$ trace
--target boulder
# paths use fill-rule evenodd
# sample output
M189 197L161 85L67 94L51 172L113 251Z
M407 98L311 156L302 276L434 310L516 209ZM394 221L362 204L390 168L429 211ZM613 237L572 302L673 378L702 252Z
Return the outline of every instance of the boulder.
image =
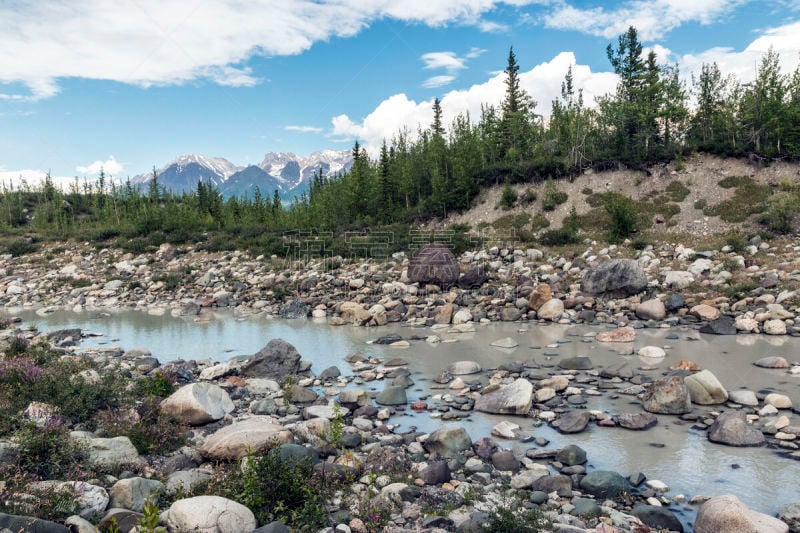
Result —
M257 526L256 520L252 512L245 506L233 501L217 496L197 496L176 501L170 506L167 523L171 531L194 531L208 533L251 533Z
M729 392L729 400L738 404L748 406L758 406L758 400L755 392L748 390L734 390Z
M713 373L708 370L701 370L701 371L686 377L684 381L690 396L691 402L702 405L711 405L723 403L728 400L728 393Z
M419 472L418 476L427 485L438 485L450 481L451 475L450 469L447 460L439 460L430 462L423 468Z
M684 529L683 526L676 516L667 508L661 506L640 504L636 504L631 511L631 515L639 519L646 525L660 531L665 530L674 531L683 533Z
M478 266L472 266L459 278L458 282L459 288L468 290L480 288L488 279L488 278L482 267Z
M577 356L563 359L559 362L559 368L567 370L589 370L593 368L592 362L590 358L586 356Z
M226 426L207 436L201 448L202 453L211 459L224 460L239 459L247 455L250 451L259 452L266 450L277 444L292 442L292 433L281 425L273 423L272 417L266 416L254 416L242 421Z
M781 508L778 514L779 518L788 525L792 533L800 533L800 503L794 503L785 505Z
M424 444L425 449L437 457L446 458L451 458L459 453L471 448L472 444L471 439L463 427L447 427L437 430L430 434Z
M476 400L474 408L478 411L497 414L503 414L526 415L529 411L532 403L533 395L533 385L526 379L521 378L516 380L511 384L482 395Z
M590 414L584 411L568 411L563 414L555 421L551 424L561 433L570 434L582 432L587 426L590 420Z
M659 299L655 298L643 302L636 307L635 312L637 317L643 320L663 320L666 315L666 309L664 303Z
M666 287L681 290L686 288L694 282L694 277L689 271L669 271L666 272L663 284Z
M72 432L71 434L76 440L83 441L88 447L89 456L87 462L91 467L130 466L138 466L143 464L143 460L139 457L137 450L128 437L124 436L120 436L112 438L95 438L84 432Z
M787 332L786 324L783 320L779 319L772 319L770 320L766 320L763 325L763 330L765 334L770 335L785 335Z
M778 393L770 393L765 396L764 401L764 405L771 405L778 409L791 409L793 405L790 397L786 395Z
M745 413L738 411L727 411L720 414L708 430L708 438L710 441L731 446L743 447L748 446L762 446L765 442L765 438L761 431L750 425L747 421Z
M447 371L449 374L454 376L459 375L466 375L475 374L481 372L481 365L474 361L458 361L453 363L448 366Z
M451 286L459 279L459 268L457 260L447 246L441 243L429 243L424 245L411 256L408 266L407 277L411 283L433 284L445 289Z
M540 283L530 294L528 300L528 308L538 312L542 305L553 299L552 291L550 285L545 283Z
M581 290L586 293L594 295L607 295L613 297L625 297L637 294L647 288L647 274L635 260L627 259L614 259L605 261L597 266L586 271L581 282Z
M434 319L435 323L440 324L450 324L455 310L455 305L451 303L445 303L437 309Z
M706 304L700 304L694 306L690 309L689 313L694 316L701 320L709 321L713 321L721 317L721 312L716 308Z
M271 339L267 345L245 361L240 370L240 375L244 377L253 377L273 379L282 383L286 378L297 374L300 368L300 355L293 345L281 339Z
M383 405L405 405L407 402L407 398L405 388L400 386L388 386L376 396L376 403Z
M626 490L627 486L625 478L618 473L613 471L596 470L589 473L580 481L580 488L585 492L601 499L614 498L622 492Z
M657 425L658 421L656 416L651 413L639 413L635 414L627 413L619 414L617 421L620 427L633 430L645 430Z
M567 466L580 465L586 463L587 459L586 451L576 445L568 445L557 452L556 460Z
M157 480L150 479L139 477L118 480L110 489L110 507L115 508L121 508L140 512L144 509L145 500L161 492L164 488L164 484Z
M788 369L790 365L787 360L783 357L777 356L769 356L760 359L753 363L756 366L764 368L777 369Z
M727 315L722 315L717 318L710 321L701 327L699 331L702 333L718 335L737 335L737 327L734 318Z
M668 376L658 379L651 383L648 389L644 394L642 400L643 409L652 413L665 414L684 414L691 411L691 402L688 390L686 385L680 376Z
M666 356L666 352L663 348L656 346L644 346L638 350L637 354L641 357L656 359L662 358Z
M541 319L555 321L559 320L564 312L564 305L563 301L557 298L553 298L540 306L537 312L537 317Z
M226 391L217 385L205 382L198 382L183 386L161 403L161 408L165 413L170 414L194 426L203 425L221 419L227 414L234 410L234 404Z
M0 531L9 531L15 533L19 532L34 533L70 533L68 528L60 524L38 518L0 513Z
M725 532L748 533L788 533L789 526L776 518L750 510L735 495L723 495L709 499L699 509L695 522L695 533L721 533Z

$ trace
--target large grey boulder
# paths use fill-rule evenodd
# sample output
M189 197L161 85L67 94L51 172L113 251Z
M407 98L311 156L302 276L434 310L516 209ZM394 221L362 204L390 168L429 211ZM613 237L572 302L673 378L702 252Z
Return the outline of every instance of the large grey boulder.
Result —
M637 294L643 291L647 286L648 281L646 273L636 261L631 259L612 259L604 262L586 271L581 281L581 290L586 293L596 295L606 295L612 297L625 297Z
M695 533L721 533L725 532L748 533L788 533L790 527L779 519L748 509L735 495L722 495L708 500L699 509L695 523Z
M454 427L447 427L437 430L430 434L424 444L425 449L437 457L447 458L451 458L459 453L471 448L472 444L471 438L463 427L458 426Z
M38 518L0 513L0 531L4 531L34 533L69 533L69 529L62 525L49 521Z
M706 369L686 377L684 381L688 390L692 403L703 405L711 405L725 403L728 399L728 393L713 373Z
M127 436L121 436L110 438L94 438L91 434L86 432L75 431L70 433L72 438L87 445L89 454L87 462L90 467L103 468L118 466L139 466L144 464L135 447Z
M209 533L251 533L256 527L256 520L252 512L245 506L233 501L217 496L199 496L176 501L171 505L168 515L168 525L171 531L193 531Z
M226 391L217 385L205 382L198 382L183 386L160 404L163 412L170 414L194 426L203 425L221 419L227 414L234 410L234 404Z
M551 424L561 433L568 434L579 433L585 430L591 418L589 413L582 411L574 411L568 411L562 415L555 421Z
M206 438L201 448L202 453L211 459L222 460L240 459L249 453L265 451L273 446L292 441L292 432L273 422L272 418L265 416L254 416L245 420L231 424L220 429Z
M157 480L150 479L139 477L134 477L117 481L110 489L110 507L115 508L122 508L138 512L142 512L146 500L156 495L164 489L164 484Z
M761 431L748 424L745 413L738 411L727 411L720 414L708 430L708 439L713 442L739 447L750 446L762 446L765 442L765 437Z
M300 361L301 357L294 346L282 339L271 339L269 343L246 361L240 369L240 375L246 377L270 378L282 383L287 377L297 374L300 368Z
M411 283L434 284L444 288L448 288L458 281L459 273L459 268L457 260L451 251L443 243L428 243L415 252L410 258L408 267L407 276Z
M533 396L533 385L526 379L521 378L516 380L511 384L482 395L476 400L474 408L478 411L497 414L503 414L526 415L529 411L531 407Z
M613 471L608 471L599 470L588 473L580 482L580 488L585 492L601 499L610 498L614 498L622 492L626 490L627 486L625 478L618 473Z
M642 405L645 410L652 413L665 414L684 414L691 411L691 402L688 389L683 379L679 376L668 376L655 380L644 394L642 398Z
M631 515L637 517L646 525L660 531L663 530L675 531L683 533L684 529L683 526L676 516L667 508L661 506L636 504L631 511Z

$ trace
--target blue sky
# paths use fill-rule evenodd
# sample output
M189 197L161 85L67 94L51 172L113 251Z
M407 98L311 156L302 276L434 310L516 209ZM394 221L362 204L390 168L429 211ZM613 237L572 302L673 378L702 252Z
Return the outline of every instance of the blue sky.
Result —
M466 110L476 114L482 102L502 99L502 77L509 46L516 50L525 87L539 103L539 111L546 114L569 64L575 64L577 82L585 89L588 100L612 90L616 81L610 71L604 47L630 24L637 26L646 45L655 48L663 62L678 63L685 74L716 60L724 70L750 80L759 57L771 45L780 51L786 71L796 67L800 46L800 1L674 0L604 2L596 0L367 0L156 1L66 0L62 2L0 2L0 179L51 170L54 176L94 176L101 165L121 180L161 165L181 154L198 153L227 158L239 166L259 162L267 151L292 151L301 155L320 149L348 149L356 137L372 148L405 125L412 131L430 121L430 101L442 97L446 119Z

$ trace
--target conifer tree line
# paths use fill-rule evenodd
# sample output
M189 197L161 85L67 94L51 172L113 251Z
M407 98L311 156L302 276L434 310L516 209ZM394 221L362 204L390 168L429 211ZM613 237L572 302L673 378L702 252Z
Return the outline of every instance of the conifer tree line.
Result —
M637 168L694 152L756 158L766 164L776 159L800 158L800 66L792 73L781 72L778 54L771 49L760 60L754 81L747 84L721 71L717 64L706 64L691 78L682 77L676 65L664 65L653 51L646 53L633 26L607 48L607 56L619 82L614 93L598 98L595 106L584 101L582 91L576 88L571 66L565 73L560 97L553 101L550 117L543 117L537 104L520 85L519 64L513 48L509 50L505 71L505 96L499 105L483 105L479 118L462 112L449 124L444 123L440 99L434 99L432 124L412 132L405 128L384 141L377 153L369 154L357 141L352 149L353 163L349 172L332 177L315 174L307 191L287 207L275 192L257 190L248 197L223 198L213 186L200 182L194 192L177 195L163 189L155 172L147 190L98 182L62 193L48 181L40 191L4 191L0 196L0 225L6 228L23 228L69 236L79 228L92 228L97 233L145 236L153 232L190 237L200 231L260 232L307 228L338 231L423 220L467 209L483 186L512 182L525 182L573 176L589 168L601 169L622 164Z

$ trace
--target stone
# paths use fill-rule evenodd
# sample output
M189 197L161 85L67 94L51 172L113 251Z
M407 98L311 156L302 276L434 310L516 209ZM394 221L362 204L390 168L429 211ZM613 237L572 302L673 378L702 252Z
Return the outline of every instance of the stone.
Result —
M692 403L703 405L711 405L725 403L728 399L728 393L713 373L708 370L701 370L701 371L686 377L684 381L689 393L690 398Z
M70 434L77 440L85 442L89 449L88 464L93 467L128 466L136 466L140 465L144 462L139 456L137 450L128 437L124 436L120 436L112 438L93 438L82 432L74 432Z
M694 306L690 309L689 313L694 316L701 320L712 321L717 319L721 317L721 312L716 308L706 304L700 304Z
M600 516L601 512L600 506L595 499L577 497L572 499L571 504L575 507L569 514L580 517L593 517Z
M800 503L792 503L783 506L778 513L778 518L788 525L791 533L800 533Z
M388 386L376 396L376 403L383 405L405 405L407 402L406 392L404 387L396 386Z
M684 371L695 372L701 370L700 365L692 361L684 359L680 359L676 364L670 366L670 370L679 370Z
M139 477L118 480L110 489L110 506L114 508L122 508L138 512L142 512L146 500L159 493L164 489L164 484L157 480L150 479Z
M451 477L451 473L447 461L443 460L429 462L418 474L418 477L424 481L426 485L438 485L450 481Z
M298 319L307 317L310 311L310 307L299 298L295 298L292 302L281 307L280 314L283 318L290 319Z
M666 272L663 284L665 287L680 290L685 289L694 282L694 276L689 271L670 271Z
M561 433L568 434L579 433L585 430L590 420L590 415L584 411L578 411L572 410L563 414L555 421L551 424Z
M507 322L511 322L516 321L520 319L522 315L522 311L515 307L504 307L500 312L500 317L502 321Z
M461 289L467 290L480 288L488 279L488 277L482 267L478 266L472 266L458 279L458 284Z
M438 324L450 324L455 310L455 305L451 303L445 303L437 309L436 313L434 317L434 322Z
M104 512L108 506L109 502L109 496L105 488L81 481L59 481L49 480L47 481L35 482L30 485L31 488L35 488L43 492L64 493L71 494L77 507L76 513L82 518L89 518Z
M133 530L138 525L139 521L143 516L143 514L124 509L114 508L110 508L100 521L98 526L101 531L108 531L111 527L112 521L117 524L121 533L127 533Z
M273 379L281 383L288 377L296 375L300 368L300 356L295 347L282 339L271 339L267 345L245 361L240 370L240 375L244 377L253 377Z
M714 422L709 428L708 433L708 438L710 441L731 446L743 447L748 446L762 446L765 442L765 438L761 431L750 425L747 421L745 413L738 411L725 411L718 416Z
M764 333L768 335L785 335L787 332L786 324L783 320L779 319L772 319L764 322L763 327Z
M412 254L408 264L407 277L411 283L433 284L445 289L451 286L459 279L459 268L457 260L447 246L441 243L428 243Z
M173 503L169 509L167 524L172 531L195 531L209 533L251 533L256 527L256 520L252 512L245 506L233 501L217 496L199 496L180 500Z
M783 394L777 393L770 393L765 396L764 401L764 405L771 405L778 409L791 409L793 404L791 399L787 396Z
M464 324L472 321L473 317L471 313L468 309L461 309L455 313L453 317L452 323L455 325Z
M291 530L283 523L279 521L272 521L270 523L260 527L253 531L252 533L291 533ZM352 533L358 533L354 528ZM353 523L351 520L351 525Z
M475 374L481 372L481 366L477 362L473 361L458 361L453 363L448 366L447 371L449 374L454 376L459 375L468 375Z
M474 408L479 411L496 414L503 414L526 415L529 411L532 403L533 395L533 385L526 379L521 378L516 380L511 384L482 395L476 400Z
M550 285L546 283L541 283L535 287L528 297L528 307L532 310L538 312L542 305L550 301L553 297L552 291Z
M500 339L493 341L490 345L494 347L505 348L509 349L519 346L519 343L514 339L510 337L505 337L507 338Z
M524 470L513 476L510 483L511 487L515 489L530 489L538 479L550 476L546 468L541 469L536 469Z
M585 464L587 460L587 455L585 450L576 445L567 445L556 453L556 460L567 466L580 465Z
M683 379L679 376L668 376L657 379L653 382L645 392L642 398L642 405L645 410L652 413L663 414L684 414L691 411L691 401L687 387Z
M190 470L181 470L170 474L166 481L165 488L166 493L171 495L181 490L185 493L190 493L194 487L211 479L211 475L206 471L195 469Z
M613 297L624 297L631 296L643 291L647 286L647 274L635 260L627 259L615 259L605 261L597 266L589 269L584 273L581 283L581 291L593 295L607 295Z
M788 369L790 365L787 360L783 357L777 356L769 356L760 359L753 363L756 366L764 368L777 369Z
M643 320L663 320L666 315L666 308L663 302L659 299L655 298L646 301L636 306L635 313L637 317Z
M666 299L664 303L667 311L671 312L675 312L684 307L685 305L685 301L682 295L678 294L670 294Z
M684 529L683 526L676 516L668 509L664 507L652 505L636 504L633 508L630 514L641 520L646 525L659 530L668 530L683 533Z
M226 391L217 385L205 382L198 382L183 386L161 403L161 409L166 413L172 415L189 424L195 426L203 425L221 419L227 414L234 410L234 404Z
M594 338L599 342L619 343L632 342L635 338L635 331L631 326L627 326L608 331L603 331L598 333Z
M748 533L788 533L789 526L776 518L750 510L735 495L724 495L710 498L699 509L695 522L695 533L720 533L725 532Z
M620 427L633 430L646 430L658 424L658 420L657 417L651 413L639 413L635 414L627 413L623 413L618 416L617 421Z
M471 448L472 444L471 439L463 427L458 426L454 427L445 427L437 430L430 434L424 443L425 449L436 456L444 458L451 458L459 453Z
M223 460L240 459L245 456L251 451L256 452L264 451L275 445L292 442L292 433L279 424L275 424L270 416L254 416L224 427L206 437L201 448L203 454L212 459Z
M491 458L492 464L496 470L503 471L517 472L520 468L520 463L511 450L501 450L494 453Z
M653 359L662 358L666 356L666 352L663 348L656 346L644 346L638 350L637 354L642 357L653 358Z
M351 323L357 325L361 325L369 321L372 317L368 310L364 308L364 306L356 302L343 302L338 307L341 319L345 321L345 323Z
M758 406L758 400L755 392L747 390L736 390L732 391L729 391L729 400L733 402L741 405L750 406Z
M735 318L734 324L737 331L752 333L760 333L759 323L753 317L742 315L740 315Z
M537 317L541 319L555 321L561 318L564 312L564 305L563 301L557 298L553 298L540 306L537 312Z
M0 513L0 531L8 531L14 533L20 532L33 533L70 533L69 529L62 525L49 521L38 518Z
M548 493L556 492L558 496L564 497L568 497L572 496L572 479L566 475L545 475L547 476L542 476L535 480L531 486L532 490L540 491L550 494Z
M515 431L519 430L520 426L514 423L507 420L503 420L494 426L491 431L492 435L507 439L512 439L516 438Z
M580 488L585 492L599 498L614 498L627 489L627 484L625 478L618 473L613 471L596 470L587 474L580 482Z
M717 318L710 321L701 327L699 331L706 334L723 335L737 335L737 328L734 319L731 317L726 315L722 315Z

